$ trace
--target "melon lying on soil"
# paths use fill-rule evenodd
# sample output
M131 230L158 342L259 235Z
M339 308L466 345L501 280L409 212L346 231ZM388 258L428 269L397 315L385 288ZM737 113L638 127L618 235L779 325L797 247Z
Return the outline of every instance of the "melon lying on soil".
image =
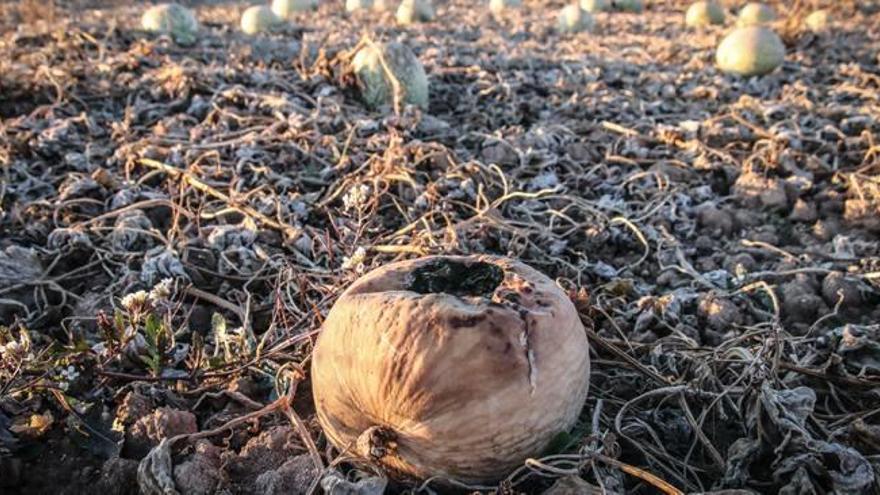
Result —
M773 31L768 28L760 26L751 26L736 29L722 40L716 51L716 61L718 68L727 73L749 76L762 75L771 72L783 63L785 55L785 47L780 37Z
M712 25L723 24L725 17L723 8L716 2L709 0L704 0L693 3L687 10L685 18L685 24L690 27L698 27Z
M831 16L828 10L821 9L813 12L806 17L804 21L805 26L810 30L816 32L827 30L831 22Z
M519 9L522 5L522 0L490 0L489 8L492 13L498 15L502 14L505 10L512 9Z
M402 25L407 25L420 22L428 22L433 20L435 16L434 8L430 0L402 0L396 13L397 22Z
M176 42L182 45L194 44L198 35L199 23L192 11L178 4L172 4L157 5L148 9L143 15L141 20L142 28L147 31L169 35Z
M644 8L644 4L643 0L613 0L613 4L615 9L623 12L627 12L638 13L642 12Z
M580 7L584 10L590 13L594 13L608 11L610 8L610 0L580 0Z
M345 7L346 11L351 13L357 11L370 9L374 8L374 4L373 0L346 0Z
M765 24L775 21L776 17L775 11L767 5L759 2L751 2L744 6L740 11L737 20L737 25L741 27L751 26Z
M422 64L414 54L406 45L396 42L384 43L369 43L357 52L352 62L352 68L357 78L363 100L371 108L379 108L387 105L395 106L395 92L400 91L397 95L398 103L416 105L426 109L428 105L428 80Z
M286 19L292 15L297 13L310 11L316 9L318 5L317 0L272 0L271 9L279 18Z
M279 27L284 21L278 16L267 6L263 5L249 7L242 14L240 25L243 32L249 34L255 34L270 31Z
M385 265L359 279L340 296L323 323L313 356L311 377L318 418L331 443L340 449L350 449L386 467L392 477L451 478L468 483L496 482L530 457L539 456L558 435L566 433L575 423L585 403L590 378L589 347L583 325L572 302L553 280L523 263L511 259L483 256L434 256Z
M589 31L593 28L594 22L591 14L582 9L578 4L572 4L563 8L558 15L558 30L562 33L576 33L584 31Z

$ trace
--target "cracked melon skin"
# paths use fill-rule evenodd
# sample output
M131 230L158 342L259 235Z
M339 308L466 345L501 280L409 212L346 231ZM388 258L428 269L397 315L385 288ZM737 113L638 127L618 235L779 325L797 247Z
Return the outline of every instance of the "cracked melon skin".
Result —
M149 8L143 15L141 21L142 28L146 31L170 35L175 42L181 45L191 45L195 43L198 37L199 23L194 13L190 10L178 4L160 4Z
M590 13L585 11L579 5L573 4L565 7L561 10L558 16L558 29L561 33L572 34L587 31L591 31L594 25L593 19Z
M267 6L260 5L247 8L242 15L240 25L243 32L247 34L256 34L270 31L279 27L284 21L279 17Z
M470 483L493 482L507 475L527 458L540 455L556 435L571 428L582 410L589 383L589 350L584 328L570 299L551 279L518 261L492 256L435 256L385 265L358 280L342 294L325 319L314 351L311 376L318 418L330 441L340 449L351 446L385 466L396 477L422 478L439 475ZM459 292L443 283L419 282L420 272L443 273L444 263L467 275L498 271L473 284L476 290Z
M770 73L783 63L785 56L785 47L780 37L774 32L766 27L756 26L739 28L726 36L719 45L716 52L716 64L723 72L745 76L758 76Z
M401 86L401 104L411 104L427 109L429 101L429 86L427 76L421 63L409 48L401 43L393 42L384 44L377 43L366 46L357 52L352 62L352 67L357 77L363 99L367 106L374 109L387 105L393 105L394 89L391 81L382 64L382 58Z
M698 27L723 24L725 17L724 10L720 5L713 1L706 0L696 2L689 7L686 13L685 20L686 27Z
M741 9L738 15L737 22L737 26L744 27L766 24L776 20L776 15L773 9L765 4L758 2L750 2Z

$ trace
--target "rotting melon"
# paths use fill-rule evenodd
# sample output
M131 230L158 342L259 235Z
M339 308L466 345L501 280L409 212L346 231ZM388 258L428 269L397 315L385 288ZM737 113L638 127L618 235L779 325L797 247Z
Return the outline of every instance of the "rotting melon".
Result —
M592 13L604 12L610 9L610 5L609 0L580 0L580 7L587 12Z
M284 20L277 16L268 6L262 5L249 7L242 14L240 25L243 32L247 34L254 34L271 31L281 26Z
M723 8L717 3L711 0L702 0L694 3L690 6L686 12L685 19L686 26L691 27L699 27L713 25L723 24L725 17Z
M181 45L190 45L195 43L198 37L199 23L194 13L189 9L174 3L153 6L144 13L141 20L142 28L147 31L169 35L175 42Z
M590 380L589 347L584 327L573 303L553 280L523 263L507 258L484 256L434 256L385 265L360 278L341 295L324 320L313 353L311 378L318 419L329 441L340 450L354 452L386 468L391 477L451 479L470 484L494 483L531 457L537 457L559 436L573 427L584 405Z
M750 2L741 9L738 15L737 22L737 26L742 27L752 26L766 24L776 20L776 15L773 9L767 5L759 2Z
M561 9L558 15L558 30L562 33L575 33L592 30L594 23L592 15L584 10L577 4L571 4Z
M745 76L763 75L773 71L783 63L785 56L785 47L780 37L771 29L761 26L750 26L736 29L725 37L720 43L716 52L716 64L723 72Z
M280 19L287 19L294 14L313 10L317 8L318 4L317 0L272 0L271 9Z
M429 101L428 78L421 63L408 46L398 42L380 43L370 42L356 53L352 61L352 68L357 78L363 101L371 108L375 109L385 106L395 106L395 102L402 104L412 104L426 109Z
M435 16L434 8L430 0L402 0L396 12L396 19L399 24L403 25L407 25L420 22L429 22L433 20Z

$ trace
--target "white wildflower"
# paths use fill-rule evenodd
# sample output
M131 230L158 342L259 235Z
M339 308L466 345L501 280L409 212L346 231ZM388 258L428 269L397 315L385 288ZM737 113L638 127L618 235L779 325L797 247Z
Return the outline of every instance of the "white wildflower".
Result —
M10 358L19 355L22 351L22 345L17 341L10 341L4 345L0 346L0 358Z
M347 256L343 258L342 269L354 269L358 273L362 273L365 268L364 264L366 256L366 250L362 247L358 247L355 251L351 257L347 257Z
M72 381L79 377L79 373L73 365L69 365L66 369L62 369L61 373L62 377L68 381Z
M79 377L79 373L73 365L69 365L68 367L60 371L60 378L58 382L59 388L66 391L74 380Z
M138 312L144 308L148 300L149 296L147 292L142 290L125 295L120 302L121 306L128 311L133 312Z
M347 193L343 197L343 201L345 210L359 209L365 205L370 193L370 187L364 184L360 184L351 187Z
M32 359L33 354L31 351L31 341L29 333L25 329L21 329L17 340L12 337L6 344L0 344L0 359L6 359L21 358Z
M171 278L164 278L152 288L148 296L151 301L156 302L164 301L168 300L171 296L174 284L174 280Z

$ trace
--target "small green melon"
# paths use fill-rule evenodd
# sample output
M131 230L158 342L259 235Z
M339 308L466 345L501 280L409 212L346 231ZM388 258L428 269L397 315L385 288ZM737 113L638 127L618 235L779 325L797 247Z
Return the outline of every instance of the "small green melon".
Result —
M192 11L178 4L171 3L153 6L143 14L141 22L143 30L158 33L167 34L177 43L181 45L190 45L195 43L198 37L199 23Z
M242 32L249 34L255 34L270 31L279 27L284 21L274 13L268 6L262 5L248 7L243 13L240 22Z
M607 11L610 9L609 0L580 0L580 7L587 12L591 13L595 13Z
M506 9L516 9L522 7L522 0L490 0L489 8L492 13L496 15L502 15Z
M272 0L271 9L273 13L282 19L287 19L294 14L313 10L317 8L318 4L318 0Z
M716 53L716 64L723 72L745 76L755 76L770 73L783 63L785 56L785 48L781 39L774 31L762 26L749 26L736 29L725 37L718 46Z
M571 4L560 10L558 17L558 28L561 33L575 33L592 30L594 23L592 15L584 10L577 4Z
M819 32L827 30L830 26L832 20L830 12L827 10L821 9L813 12L806 17L804 21L805 24L808 29L814 32Z
M641 13L644 8L644 4L643 0L613 0L613 2L615 9L624 12Z
M402 25L407 25L420 22L429 22L433 20L435 16L435 12L430 0L402 0L396 13L397 22Z
M371 108L376 109L394 104L394 86L392 78L398 82L399 86L401 103L416 105L427 109L429 101L428 79L422 64L415 55L406 45L396 42L384 43L386 44L371 43L359 50L352 59L352 68L357 78L363 100Z
M742 27L766 24L776 20L776 15L773 9L767 5L759 2L750 2L743 7L740 11L737 20L737 26Z
M712 25L723 24L725 17L723 8L717 3L711 0L703 0L693 3L688 9L685 18L685 24L689 27L698 27Z

